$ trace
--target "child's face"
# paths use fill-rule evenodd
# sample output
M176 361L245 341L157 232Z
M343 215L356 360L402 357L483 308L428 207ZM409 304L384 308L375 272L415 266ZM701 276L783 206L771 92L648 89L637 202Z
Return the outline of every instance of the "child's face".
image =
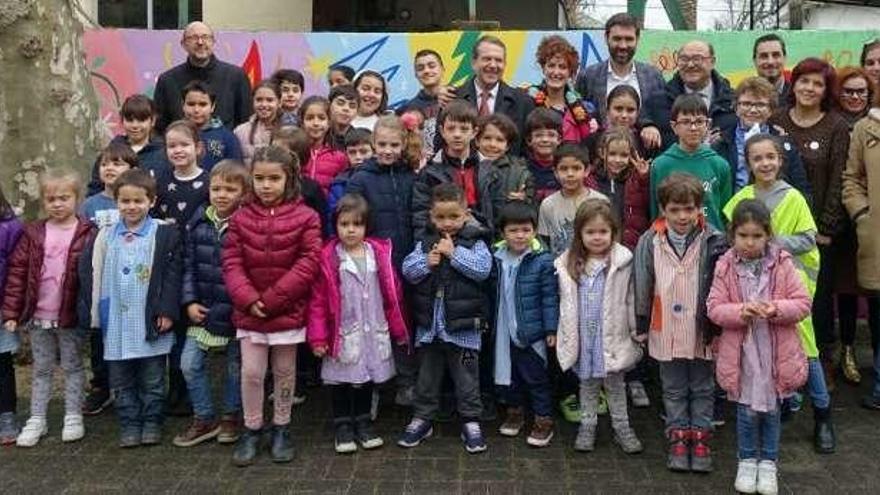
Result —
M302 97L302 88L297 84L289 81L285 81L280 84L281 96L281 108L288 113L296 110Z
M684 203L671 202L663 206L661 204L661 210L668 226L675 232L680 235L688 234L696 224L699 217L702 211L702 206L692 202Z
M261 203L266 206L273 206L279 204L283 200L286 184L288 178L282 164L273 162L255 162L253 166L252 173L254 193Z
M329 129L329 117L323 105L314 104L306 108L303 117L302 127L306 132L311 142L315 143L323 141Z
M585 223L580 233L581 239L588 255L595 256L604 256L609 252L613 242L613 229L606 219L600 216L596 216Z
M462 158L467 156L470 152L470 146L475 136L475 129L473 124L469 122L457 122L447 118L440 129L441 135L446 144L446 153L457 158Z
M346 127L350 125L354 117L357 113L358 107L358 102L341 96L339 96L332 100L330 108L330 116L335 126Z
M336 222L337 234L342 245L347 248L351 248L359 246L364 240L366 233L366 227L364 222L360 215L354 212L350 212L339 215Z
M149 140L155 124L155 117L151 117L145 120L135 119L137 118L127 119L123 118L123 131L131 143L138 144L145 143Z
M346 147L346 153L351 167L356 167L373 157L373 149L371 145L367 143L361 143L355 145Z
M561 186L563 192L567 194L574 194L583 190L584 186L584 182L588 174L588 170L586 164L574 157L566 156L561 158L554 171L554 173Z
M279 108L279 100L275 92L268 88L261 87L254 93L253 100L254 111L258 119L267 122L274 120Z
M377 113L381 103L384 91L384 87L383 82L372 76L366 76L361 79L356 89L359 95L360 103L358 111L362 116L369 116Z
M430 217L432 224L438 233L442 235L447 234L454 237L462 228L468 219L468 214L466 206L460 202L456 201L439 201L433 203L430 210Z
M331 70L328 75L328 79L330 87L331 88L335 87L340 85L351 84L352 81L347 78L344 73L338 70Z
M696 150L702 143L707 131L709 120L705 115L697 114L679 114L676 121L672 121L674 131L679 140L679 144L684 148L690 150Z
M230 180L222 176L211 177L209 193L209 200L211 205L215 208L218 215L224 218L228 217L238 209L244 192L244 188L240 181Z
M608 106L608 122L611 127L618 126L622 126L628 128L635 126L639 111L638 106L634 99L629 95L624 94L613 99Z
M435 56L429 54L416 59L414 63L415 75L422 86L426 88L432 88L438 86L441 82L444 70L443 66Z
M502 157L507 153L509 144L505 136L496 126L489 124L481 132L477 141L477 146L480 153L489 160L495 160Z
M391 165L400 160L403 149L403 140L401 134L395 130L377 126L374 133L373 138L377 162L381 165Z
M615 140L607 143L604 150L605 155L604 158L605 167L609 175L616 178L630 167L631 153L630 147L627 142L620 140Z
M750 91L746 91L737 98L736 107L736 113L745 128L750 128L756 125L762 125L768 120L772 113L772 109L769 98L759 96Z
M769 238L767 231L760 224L753 222L747 222L735 228L734 235L734 248L741 257L748 259L753 259L762 257L765 251Z
M46 184L42 191L42 198L43 208L47 215L49 220L60 223L68 220L75 216L78 196L74 183L68 180L55 180Z
M186 118L196 124L197 126L202 127L210 121L214 110L215 105L211 101L208 95L204 93L196 91L191 91L186 94L184 101L184 106L183 111Z
M536 233L534 225L530 222L512 223L505 225L502 232L504 240L506 241L508 250L512 253L517 255L526 251L531 245Z
M528 146L535 157L547 160L552 159L554 153L560 142L561 136L557 130L549 129L538 129L533 131L528 138Z
M105 188L110 187L122 173L130 169L131 167L129 163L121 159L102 159L99 166L99 178L105 187Z
M150 197L146 189L132 185L126 185L119 188L116 194L116 201L120 216L127 226L131 227L140 224L148 214L149 209L153 206L155 199Z
M170 129L166 134L166 153L169 161L175 169L185 169L190 167L197 162L198 152L200 143L196 143L189 134L178 129Z
M782 158L779 154L777 149L770 140L755 143L750 146L748 151L747 162L750 166L757 185L771 185L777 180L782 164Z

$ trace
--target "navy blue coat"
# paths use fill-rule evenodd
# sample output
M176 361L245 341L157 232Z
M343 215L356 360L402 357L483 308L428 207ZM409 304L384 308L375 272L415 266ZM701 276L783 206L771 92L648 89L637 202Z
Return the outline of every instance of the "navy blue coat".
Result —
M346 187L346 193L357 193L362 195L369 204L370 212L368 235L391 240L393 250L392 255L395 267L399 270L405 257L413 248L412 209L413 186L416 174L403 161L390 166L380 166L373 158L359 167L349 180Z
M518 269L515 285L515 301L517 324L517 335L520 342L529 345L550 335L555 335L558 327L559 309L558 277L553 263L554 257L540 244L524 256ZM497 310L500 306L500 298L502 293L498 279L501 273L501 260L495 258L493 287L495 291L495 307L492 313L493 321L497 319Z
M206 317L201 326L214 335L225 337L234 337L234 330L231 320L233 307L225 286L221 262L222 243L226 233L219 233L212 221L206 216L205 208L200 208L187 225L184 248L183 264L182 307L186 308L190 303L199 303L208 309Z

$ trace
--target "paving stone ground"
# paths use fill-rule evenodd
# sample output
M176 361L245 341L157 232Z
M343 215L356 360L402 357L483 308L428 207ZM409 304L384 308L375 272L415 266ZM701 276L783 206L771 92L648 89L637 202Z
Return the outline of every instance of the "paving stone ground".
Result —
M646 448L639 456L625 456L611 442L607 417L601 418L597 450L590 454L575 453L572 447L576 425L560 424L551 447L543 449L528 448L523 438L507 439L496 434L497 422L485 425L490 450L476 457L463 452L457 423L438 424L434 437L416 449L403 450L392 443L408 419L405 410L390 405L390 391L383 394L383 403L377 427L388 443L381 450L341 457L333 452L329 396L319 389L312 389L306 404L295 408L291 427L296 446L296 459L289 465L273 465L264 454L254 466L239 469L231 464L231 447L213 443L182 450L171 445L171 438L185 426L186 418L169 418L161 446L124 450L117 447L117 424L112 410L87 421L87 437L78 443L64 444L60 441L61 410L60 396L50 404L50 433L35 449L0 448L0 494L172 493L193 494L239 493L304 494L540 494L674 494L731 493L735 469L735 425L728 410L728 424L719 430L714 444L716 471L709 475L678 474L667 471L654 383L650 388L655 400L651 408L631 411L632 421ZM864 368L865 380L860 388L840 385L833 402L839 441L838 453L824 457L814 453L811 446L812 414L808 406L783 427L780 473L780 494L880 494L880 413L858 408L858 399L870 389L869 370ZM27 367L19 372L20 418L24 420L28 404ZM861 361L867 365L871 356L864 354Z

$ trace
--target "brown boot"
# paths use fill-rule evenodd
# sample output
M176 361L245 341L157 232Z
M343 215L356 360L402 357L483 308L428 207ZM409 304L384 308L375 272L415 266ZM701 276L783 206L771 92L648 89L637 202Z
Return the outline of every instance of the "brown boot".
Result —
M235 443L238 439L240 435L239 431L241 426L240 418L236 415L222 415L220 422L220 430L217 439L218 443L223 444L228 444Z
M216 437L220 431L219 423L215 420L207 421L194 418L185 431L175 437L173 441L174 445L180 447L191 447L212 439Z
M514 407L508 408L504 422L499 426L499 433L504 436L513 437L518 436L524 425L524 416L522 408Z
M849 345L843 347L840 358L840 365L845 380L850 383L856 385L860 384L861 376L856 360L853 346Z
M550 442L554 434L554 422L552 417L546 416L536 416L530 433L527 439L527 444L536 447L546 447Z

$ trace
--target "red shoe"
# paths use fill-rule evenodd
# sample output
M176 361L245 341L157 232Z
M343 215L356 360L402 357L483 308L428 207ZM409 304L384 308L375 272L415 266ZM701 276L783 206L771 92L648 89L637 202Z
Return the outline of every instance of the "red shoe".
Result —
M695 472L708 473L713 470L711 452L708 442L711 438L711 431L703 429L693 428L691 431L691 470Z
M668 453L667 468L672 471L686 472L690 470L689 454L690 430L679 428L675 428L668 431Z

